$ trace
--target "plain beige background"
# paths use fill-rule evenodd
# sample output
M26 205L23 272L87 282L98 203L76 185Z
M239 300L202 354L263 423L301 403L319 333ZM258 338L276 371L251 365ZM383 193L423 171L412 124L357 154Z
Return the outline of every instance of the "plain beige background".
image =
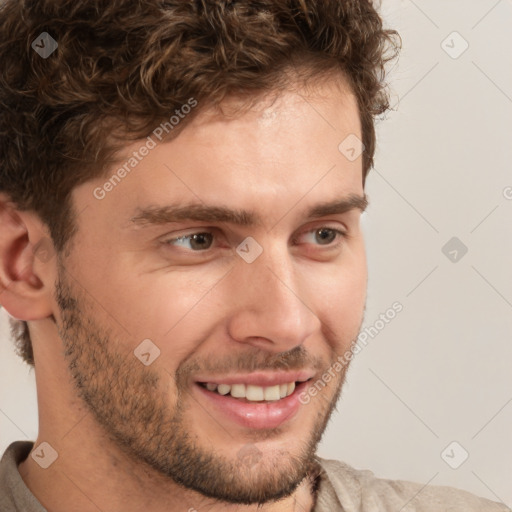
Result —
M390 75L393 104L399 104L378 127L379 142L375 168L368 177L366 190L371 204L363 218L369 265L368 302L363 330L373 327L366 343L354 361L344 391L318 452L323 457L341 459L356 467L373 470L378 476L458 487L512 506L512 127L512 69L510 65L512 42L512 0L383 0L385 23L401 32L403 43L402 56ZM0 312L0 454L15 439L35 439L37 432L37 409L34 375L14 354L8 335L5 311ZM379 319L398 300L404 309L383 327Z

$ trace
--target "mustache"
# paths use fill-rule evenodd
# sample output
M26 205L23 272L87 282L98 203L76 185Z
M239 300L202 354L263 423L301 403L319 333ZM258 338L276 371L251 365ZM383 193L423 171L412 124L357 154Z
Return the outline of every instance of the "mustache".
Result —
M258 349L247 352L242 352L236 355L236 358L230 357L214 361L211 359L205 359L200 361L196 359L184 361L177 370L177 380L185 382L185 380L195 373L202 372L217 374L242 373L250 373L258 371L300 370L307 369L319 371L329 365L329 362L319 357L311 355L302 345L295 347L289 351L276 354L270 354ZM336 357L333 350L333 358Z

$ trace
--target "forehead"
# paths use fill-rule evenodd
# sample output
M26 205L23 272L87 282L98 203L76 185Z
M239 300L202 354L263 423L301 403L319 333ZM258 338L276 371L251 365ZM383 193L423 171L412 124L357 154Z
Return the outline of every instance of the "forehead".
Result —
M356 98L347 81L341 73L332 73L320 78L316 83L306 82L292 82L289 87L283 90L273 90L247 97L245 96L229 95L218 105L205 107L192 122L193 129L187 131L187 135L204 136L206 132L221 130L226 134L230 131L236 132L244 127L250 127L252 132L260 139L264 138L264 134L287 127L287 123L294 123L302 120L314 123L317 130L321 123L324 129L329 128L335 132L348 128L360 135L360 121ZM301 128L299 123L296 128Z
M261 97L248 108L241 108L245 101L235 97L228 97L219 107L204 108L172 141L158 142L122 180L113 187L101 202L101 207L110 207L124 214L126 221L145 208L180 204L199 203L206 205L228 205L233 209L255 211L274 217L302 201L301 207L307 208L310 200L316 203L362 194L362 158L348 159L339 148L347 137L362 138L357 104L355 96L335 82L324 81L313 89L291 89ZM119 162L129 159L142 143L138 142L125 148ZM89 186L100 186L108 179L108 175Z
M255 192L260 187L285 185L288 190L301 175L309 173L311 177L336 165L340 175L349 170L354 174L362 170L361 158L351 161L340 153L340 143L350 136L362 139L359 115L356 98L339 80L324 80L314 87L302 88L298 86L278 93L272 92L255 100L247 106L247 100L234 96L226 98L218 107L205 108L168 147L166 164L176 173L186 172L188 176L197 175L212 188L216 183L228 193L232 191L230 184L250 186Z

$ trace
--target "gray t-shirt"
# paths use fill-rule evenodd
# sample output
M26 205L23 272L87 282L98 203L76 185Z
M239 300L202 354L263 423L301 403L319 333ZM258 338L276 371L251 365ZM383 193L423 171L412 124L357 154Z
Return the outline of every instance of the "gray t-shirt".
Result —
M377 479L369 470L357 470L340 461L317 458L321 468L316 482L317 498L314 512L473 512L510 512L509 507L473 495L467 492L448 487L426 486L422 484L396 480ZM27 487L21 477L17 467L29 454L33 446L33 441L15 441L8 446L0 462L0 512L47 512Z

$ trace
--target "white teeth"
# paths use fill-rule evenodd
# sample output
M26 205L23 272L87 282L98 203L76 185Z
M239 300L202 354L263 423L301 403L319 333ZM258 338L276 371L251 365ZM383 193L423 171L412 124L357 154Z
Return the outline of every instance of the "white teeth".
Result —
M224 395L230 394L236 398L245 398L250 401L276 401L292 394L295 389L295 382L291 382L278 385L264 387L252 385L238 384L229 385L225 384L206 383L206 388L211 391L217 391L219 394Z
M279 384L274 386L264 388L264 397L266 401L270 401L279 400L280 398L280 388Z
M235 384L231 386L231 396L235 397L236 398L244 398L246 395L246 388L245 384Z
M225 395L229 393L231 389L231 386L226 384L219 384L217 390L221 395Z
M260 401L264 400L264 388L263 388L259 386L248 385L246 391L246 396L247 400L254 401Z

